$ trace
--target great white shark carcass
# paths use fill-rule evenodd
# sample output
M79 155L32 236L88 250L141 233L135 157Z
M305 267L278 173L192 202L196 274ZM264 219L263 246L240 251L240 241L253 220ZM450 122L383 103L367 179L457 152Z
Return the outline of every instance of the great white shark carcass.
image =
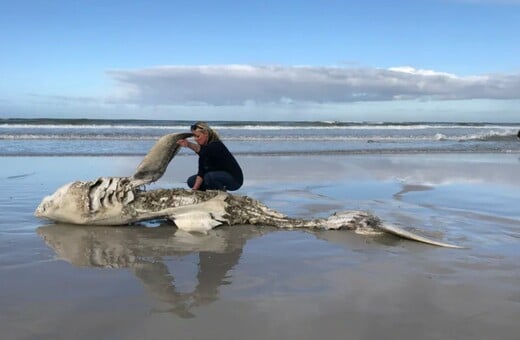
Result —
M390 233L403 238L438 246L456 248L460 247L421 236L394 225L386 223L373 214L363 211L352 211L336 213L327 218L306 219L292 218L269 208L259 201L247 196L236 195L221 191L193 191L181 189L166 189L144 190L144 185L149 184L161 178L170 162L181 148L176 141L192 136L192 133L173 133L161 137L150 150L138 166L134 174L129 177L102 177L92 181L77 181L64 185L53 194L44 198L35 211L36 216L54 221L82 225L106 225L120 226L148 220L169 219L181 230L192 232L204 232L221 225L238 225L243 224L274 226L280 228L316 228L328 230L346 229L361 233Z

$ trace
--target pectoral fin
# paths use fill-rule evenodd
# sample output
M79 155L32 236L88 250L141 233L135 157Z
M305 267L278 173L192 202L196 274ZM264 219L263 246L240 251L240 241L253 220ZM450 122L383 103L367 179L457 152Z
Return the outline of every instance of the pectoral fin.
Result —
M179 229L192 232L201 232L205 233L215 227L229 222L224 216L227 214L226 209L227 204L225 200L228 194L223 192L213 198L205 202L176 208L167 216L174 222Z
M191 232L200 232L205 233L214 228L222 224L222 222L217 220L210 214L206 212L194 212L187 214L176 214L170 217L178 228L181 230Z

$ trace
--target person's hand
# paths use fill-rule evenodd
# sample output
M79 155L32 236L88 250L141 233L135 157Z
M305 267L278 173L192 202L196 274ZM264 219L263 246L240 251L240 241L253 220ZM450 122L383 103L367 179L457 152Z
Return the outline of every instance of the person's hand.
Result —
M182 140L178 140L177 143L179 145L183 147L188 147L189 142L185 139L180 139Z
M203 182L203 178L201 176L197 176L194 184L192 188L192 191L196 191L199 190Z

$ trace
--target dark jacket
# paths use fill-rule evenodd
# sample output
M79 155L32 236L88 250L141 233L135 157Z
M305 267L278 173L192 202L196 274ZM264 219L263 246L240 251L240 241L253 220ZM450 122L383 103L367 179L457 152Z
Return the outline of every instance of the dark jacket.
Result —
M243 173L238 163L234 157L223 143L219 141L215 141L205 145L201 145L199 153L199 167L197 175L203 177L207 173L213 171L224 171L230 174L240 186L243 184Z

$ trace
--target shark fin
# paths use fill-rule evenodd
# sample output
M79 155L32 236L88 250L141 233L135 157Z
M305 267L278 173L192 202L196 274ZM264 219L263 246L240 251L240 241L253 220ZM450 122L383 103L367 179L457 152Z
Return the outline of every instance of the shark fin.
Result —
M386 232L403 238L436 246L450 248L463 249L464 247L459 246L437 241L428 238L408 231L400 227L393 225L387 224L383 224L377 227L379 229Z

